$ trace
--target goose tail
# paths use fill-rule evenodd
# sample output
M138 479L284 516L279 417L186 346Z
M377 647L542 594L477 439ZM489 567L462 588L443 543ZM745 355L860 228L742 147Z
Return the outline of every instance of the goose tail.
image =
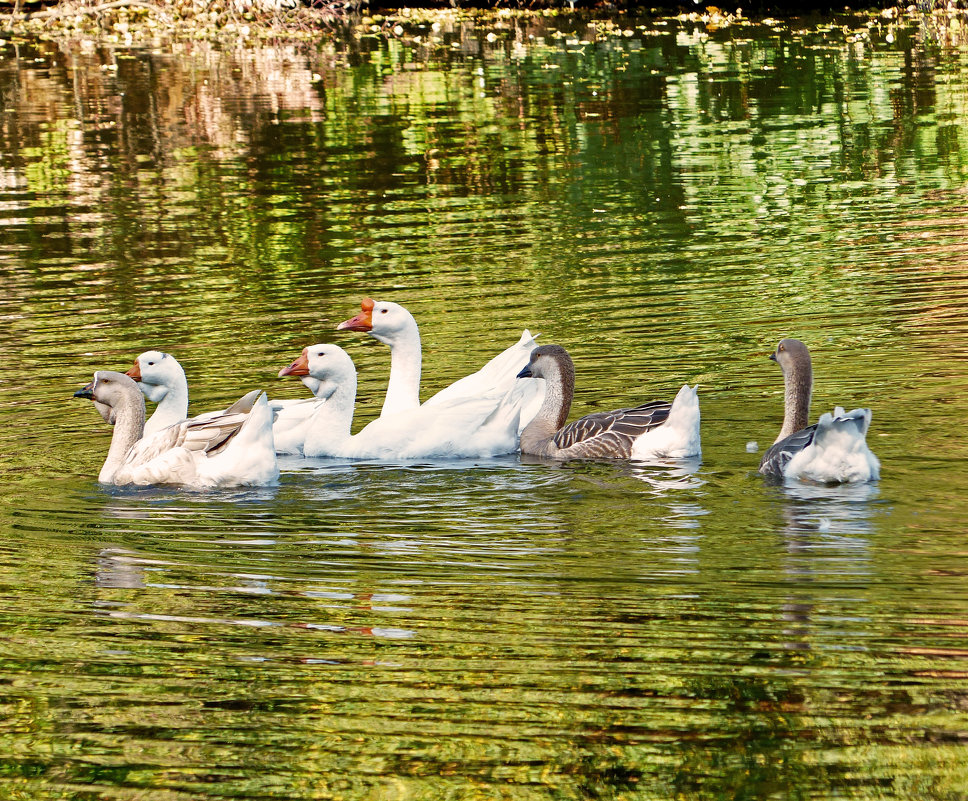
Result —
M785 470L785 477L811 480L824 483L868 481L879 478L880 462L867 445L866 436L872 417L871 409L858 408L846 413L842 407L836 407L832 413L828 412L820 416L812 443L793 459Z
M259 391L257 397L244 421L224 452L217 457L220 461L219 468L226 472L226 478L231 478L233 483L251 485L264 485L277 483L279 472L275 449L272 425L274 415L265 392Z
M648 460L656 458L688 458L701 456L700 419L700 411L698 395L698 384L691 387L685 383L672 401L668 416L664 423L648 431L633 442L631 456L632 460Z

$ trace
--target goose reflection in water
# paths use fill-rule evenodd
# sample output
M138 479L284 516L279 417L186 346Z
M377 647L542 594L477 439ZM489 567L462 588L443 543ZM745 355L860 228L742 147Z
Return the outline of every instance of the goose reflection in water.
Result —
M668 459L651 462L634 462L629 464L627 470L630 476L648 485L652 496L664 502L670 513L656 519L673 528L686 529L700 529L700 519L710 513L698 503L696 492L708 483L698 472L702 462L701 456L678 459ZM690 493L683 497L684 492Z
M788 558L786 569L787 580L796 586L796 592L783 607L783 617L794 625L783 631L792 639L784 645L789 650L809 650L815 636L812 621L816 608L823 607L826 619L838 608L842 629L857 623L856 648L861 649L869 611L852 605L862 603L861 597L848 591L860 581L867 583L871 573L870 539L873 532L872 518L877 508L878 486L870 483L833 485L793 483L776 488L782 502L783 535Z
M145 588L144 567L143 561L138 559L135 552L118 546L109 546L104 548L98 553L95 580L96 586L105 588L140 589Z

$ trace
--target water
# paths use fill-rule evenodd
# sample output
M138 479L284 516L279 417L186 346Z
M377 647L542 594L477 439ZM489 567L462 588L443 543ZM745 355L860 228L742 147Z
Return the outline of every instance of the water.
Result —
M0 51L0 793L5 798L434 798L962 798L968 795L965 500L966 221L968 50L945 18L854 20L810 29L772 24L711 28L687 22L503 17L494 25L445 19L439 31L414 19L399 38L373 34L306 47L76 46L8 40ZM685 381L701 385L703 460L659 465L543 462L521 458L403 464L284 460L278 488L214 492L101 488L95 479L111 434L87 404L70 398L96 368L126 369L141 350L165 348L187 368L194 412L217 408L258 385L278 397L300 397L301 386L274 377L308 343L333 341L350 350L360 372L357 425L378 413L388 370L387 348L361 335L335 332L366 295L401 302L417 316L424 342L423 397L474 369L529 328L572 352L579 376L573 416L672 396ZM836 404L874 408L870 442L884 465L880 483L853 487L769 486L754 471L782 419L782 376L766 356L783 335L804 339L815 356L814 417Z

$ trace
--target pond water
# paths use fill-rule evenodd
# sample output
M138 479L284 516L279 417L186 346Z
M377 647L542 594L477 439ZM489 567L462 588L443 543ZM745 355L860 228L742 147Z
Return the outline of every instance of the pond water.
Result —
M453 18L304 45L73 44L3 40L0 63L0 798L35 799L300 799L965 798L968 794L968 553L964 422L968 414L968 46L946 18L850 20L812 26L502 16L486 24ZM684 381L700 384L704 457L686 464L544 463L521 458L397 464L285 459L277 488L214 492L105 488L95 482L111 433L87 403L70 397L98 368L126 369L142 350L164 348L187 368L194 412L214 409L261 385L274 397L302 397L301 385L275 377L308 343L335 341L351 353L360 372L357 424L377 415L388 375L388 349L366 336L334 330L367 296L400 302L416 315L424 342L424 396L477 367L529 328L573 354L579 379L572 416L671 397ZM814 417L838 404L873 408L870 443L884 465L880 482L850 487L770 486L755 471L782 418L782 374L766 356L785 335L804 339L815 357Z

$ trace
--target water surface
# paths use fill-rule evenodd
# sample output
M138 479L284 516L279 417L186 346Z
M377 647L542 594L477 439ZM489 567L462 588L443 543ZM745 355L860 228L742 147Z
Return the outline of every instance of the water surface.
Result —
M813 28L768 23L715 29L683 21L506 18L487 26L468 21L296 47L220 48L207 44L88 47L5 41L0 60L0 794L9 798L559 798L961 798L967 794L965 466L968 183L968 51L945 19L852 21ZM125 369L143 349L167 349L187 368L194 412L217 408L258 385L274 396L300 397L301 385L274 377L308 343L334 341L350 351L360 372L357 426L379 413L389 365L387 348L364 336L334 331L366 295L401 302L416 315L424 341L423 397L481 365L529 328L573 353L579 381L572 415L668 398L686 381L701 385L704 457L694 462L647 465L544 462L519 458L401 464L285 459L278 487L223 492L102 488L95 480L111 434L88 404L70 398L96 368ZM766 356L782 336L803 338L815 356L814 417L836 404L874 408L870 443L883 462L882 481L857 487L769 486L754 471L782 419L782 376Z

